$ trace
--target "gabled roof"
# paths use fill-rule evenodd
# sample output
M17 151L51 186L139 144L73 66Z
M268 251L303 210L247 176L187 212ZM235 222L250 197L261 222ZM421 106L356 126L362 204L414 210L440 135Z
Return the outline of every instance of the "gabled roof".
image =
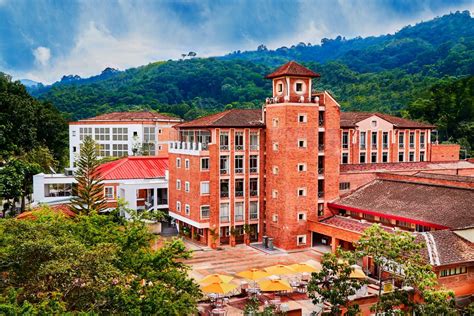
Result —
M174 127L181 128L206 128L229 127L263 127L266 125L263 123L262 112L260 109L234 109L214 114L199 118L195 120L176 125Z
M265 77L268 79L270 79L278 77L287 76L309 77L311 78L320 77L320 75L305 67L293 61L291 61L281 66L273 72Z
M472 212L472 201L474 201L474 189L449 187L438 185L422 183L413 183L390 180L375 180L358 189L349 195L329 204L331 207L357 211L364 213L415 223L440 229L444 228L459 229L474 227L474 212Z
M431 265L438 266L449 265L451 264L473 262L474 260L474 244L455 234L455 232L447 230L438 230L419 234L422 235L417 239L426 242L426 249L423 250L424 254L429 260Z
M341 128L352 128L356 127L356 124L372 116L376 116L394 125L395 128L433 128L436 126L412 120L406 119L382 113L374 112L341 112L340 120L340 124Z
M169 170L168 162L168 158L152 156L138 157L132 156L134 157L128 157L102 164L99 169L99 172L104 180L113 180L136 179L152 179L165 177L166 171Z
M95 117L79 120L79 122L98 121L164 121L168 121L170 120L180 122L178 121L183 121L179 118L161 114L155 112L147 111L141 111L139 112L115 112L103 114Z
M69 218L77 216L76 215L76 213L72 211L69 204L59 204L55 205L49 206L49 209L53 212L64 216ZM43 210L44 209L40 206L28 211L24 212L20 214L15 218L20 220L24 219L37 219L37 217Z

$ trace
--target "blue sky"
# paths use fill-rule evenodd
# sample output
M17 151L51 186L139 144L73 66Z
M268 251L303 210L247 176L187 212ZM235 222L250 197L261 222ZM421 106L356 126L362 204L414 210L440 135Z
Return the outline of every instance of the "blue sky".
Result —
M200 56L220 55L236 50L251 50L263 43L270 49L302 42L320 43L321 38L340 35L348 37L376 35L393 33L405 25L414 23L458 10L474 10L473 0L379 0L312 0L226 0L216 1L200 0L174 1L80 0L0 0L0 70L13 75L15 79L26 78L47 83L57 81L63 74L77 74L84 77L96 74L106 67L124 69L159 60L176 59L184 52L195 51Z

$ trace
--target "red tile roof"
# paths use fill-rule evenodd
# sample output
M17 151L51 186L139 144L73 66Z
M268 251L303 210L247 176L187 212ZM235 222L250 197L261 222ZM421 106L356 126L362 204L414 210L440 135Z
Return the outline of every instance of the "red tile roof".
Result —
M164 120L183 121L179 118L161 114L155 112L147 111L142 111L140 112L115 112L103 114L95 117L80 120L80 122L95 121L154 121L162 121Z
M283 65L270 74L265 77L269 79L270 79L278 77L287 76L309 77L313 78L316 77L320 77L320 75L305 67L293 61L291 61Z
M262 113L261 109L234 109L214 114L199 118L195 120L175 125L175 127L180 128L200 128L233 127L263 127L265 126L263 122Z
M464 188L456 188L430 184L412 183L390 180L375 180L358 189L349 195L329 204L331 207L357 211L374 215L383 215L390 218L433 227L438 229L447 228L458 229L474 227L474 212L472 212L472 201L474 201L474 189Z
M70 218L76 216L76 213L73 212L68 204L59 204L57 205L49 206L50 210L54 212L54 213L61 214L65 216ZM15 218L18 219L36 219L36 214L44 209L41 207L37 207L29 211L27 211L20 214Z
M336 215L322 220L321 219L320 223L332 226L338 228L358 233L363 233L363 231L373 225L375 223L361 221L353 218ZM380 226L384 229L388 231L392 231L392 229L384 226Z
M440 230L436 231L432 231L420 234L416 239L426 243L426 247L423 251L424 256L427 257L431 265L440 266L459 263L474 262L474 244L463 238L458 236L455 232L447 230Z
M165 177L166 170L169 170L168 162L168 158L149 156L144 157L128 157L102 164L100 167L99 171L104 180L140 179L146 179L161 178Z
M412 120L406 119L382 113L374 112L341 112L340 120L340 124L341 128L354 128L357 123L370 117L374 115L394 125L395 128L433 128L436 126Z

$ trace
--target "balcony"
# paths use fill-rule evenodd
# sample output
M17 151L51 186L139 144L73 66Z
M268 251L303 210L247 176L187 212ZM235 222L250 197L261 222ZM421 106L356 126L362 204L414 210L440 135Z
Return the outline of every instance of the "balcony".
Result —
M240 222L244 220L244 216L242 215L235 215L234 219L236 222Z
M244 172L244 169L242 168L235 168L235 173L236 173L240 174Z
M220 218L220 222L223 223L228 223L230 222L229 217L230 216L225 216L221 215Z
M229 169L220 169L220 174L223 175L228 175L229 173Z
M220 148L221 151L228 151L229 149L229 145L227 145L221 144L219 148Z
M169 153L181 154L194 155L200 155L200 152L208 150L208 143L186 142L169 142Z
M244 196L244 192L242 191L235 191L235 196L238 197L243 197Z
M250 173L258 173L258 167L250 167Z
M420 149L425 149L425 144L424 143L420 143Z
M277 97L270 98L266 98L266 104L290 103L314 103L318 105L320 104L320 100L318 96L304 97L306 96L275 96Z
M223 198L228 198L229 196L229 192L227 191L221 191L220 193L220 197Z
M238 151L243 151L244 149L244 145L235 145L235 150Z
M252 145L251 143L250 148L250 150L253 151L258 151L259 149L259 145Z
M250 195L251 197L258 196L258 190L250 190Z

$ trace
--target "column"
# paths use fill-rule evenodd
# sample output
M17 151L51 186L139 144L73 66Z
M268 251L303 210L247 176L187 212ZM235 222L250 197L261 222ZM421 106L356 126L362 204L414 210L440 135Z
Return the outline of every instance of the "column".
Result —
M158 189L157 188L153 188L153 192L154 196L153 205L154 211L157 211L158 201L158 192L157 194Z
M335 254L337 250L338 244L339 246L339 240L337 238L333 237L332 238L332 244L331 242L332 249L332 253Z

